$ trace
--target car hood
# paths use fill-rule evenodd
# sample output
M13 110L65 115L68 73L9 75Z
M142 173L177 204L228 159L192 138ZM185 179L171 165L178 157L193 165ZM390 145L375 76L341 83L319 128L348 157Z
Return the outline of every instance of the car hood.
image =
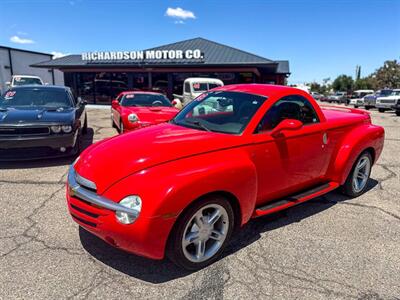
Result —
M97 188L97 192L101 194L116 182L130 175L145 169L164 163L199 154L228 148L240 145L242 140L240 136L210 132L183 127L167 123L152 126L104 140L93 145L81 154L80 158L75 165L75 170L83 177L96 183Z
M180 111L173 107L123 107L123 114L127 116L131 113L135 113L138 117L141 122L147 122L155 124L165 122L170 120Z
M66 109L58 111L54 110L48 110L41 108L31 108L27 109L15 108L9 108L5 110L0 110L0 125L30 124L53 123L62 123L62 124L71 122L74 111L73 109Z

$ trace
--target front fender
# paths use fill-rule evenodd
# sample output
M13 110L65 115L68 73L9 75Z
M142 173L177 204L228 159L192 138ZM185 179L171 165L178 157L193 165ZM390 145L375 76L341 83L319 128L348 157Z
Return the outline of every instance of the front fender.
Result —
M246 223L251 216L254 208L257 190L257 175L255 166L248 156L248 152L241 148L235 148L222 151L213 152L177 160L149 168L129 176L115 184L106 191L104 196L114 200L119 201L129 195L139 195L143 201L141 214L150 218L160 217L167 218L175 218L191 203L200 197L206 194L220 191L232 194L239 202L242 219L242 223Z
M256 170L246 151L238 148L215 152L177 160L149 168L129 176L115 184L106 191L103 196L118 202L129 195L139 195L142 200L142 209L139 217L141 226L139 234L147 238L146 247L151 250L154 257L163 257L168 237L177 219L184 209L200 197L210 193L219 191L231 194L238 200L241 214L241 225L245 224L250 218L253 212L256 200L257 186Z
M372 148L374 153L374 163L376 162L382 152L384 141L384 130L382 127L369 124L365 124L355 128L346 134L346 135L339 145L336 153L330 167L330 172L333 181L340 183L342 185L346 180L356 160L361 153L368 148Z

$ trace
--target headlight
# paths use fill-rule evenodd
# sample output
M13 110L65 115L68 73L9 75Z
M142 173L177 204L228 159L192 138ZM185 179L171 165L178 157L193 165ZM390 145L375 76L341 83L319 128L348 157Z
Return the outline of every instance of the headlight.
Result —
M141 198L139 196L133 195L134 196L129 196L121 200L119 203L121 205L134 211L132 212L134 213L130 214L125 212L116 211L116 218L120 223L125 224L132 224L136 220L140 213L142 204Z
M139 119L137 115L133 113L129 115L128 116L128 121L132 123L136 123L135 122L139 121Z
M72 126L68 125L64 125L63 127L62 125L62 131L65 133L71 133L72 131Z
M55 126L52 126L50 127L52 132L57 134L61 132L61 126L57 126L59 125Z

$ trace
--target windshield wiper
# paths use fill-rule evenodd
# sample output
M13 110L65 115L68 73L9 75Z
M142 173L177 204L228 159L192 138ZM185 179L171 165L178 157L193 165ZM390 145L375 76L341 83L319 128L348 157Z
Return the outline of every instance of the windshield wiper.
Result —
M211 130L206 126L204 124L197 120L185 120L186 123L192 124L205 130L209 132L212 132L212 130Z
M8 110L8 108L4 108L0 107L0 111L3 112L7 112Z

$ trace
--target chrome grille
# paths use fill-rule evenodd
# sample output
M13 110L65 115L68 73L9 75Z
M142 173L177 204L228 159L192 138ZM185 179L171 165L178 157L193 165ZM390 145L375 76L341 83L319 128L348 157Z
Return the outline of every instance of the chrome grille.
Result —
M49 135L50 133L50 128L48 127L0 127L0 136L38 136Z

